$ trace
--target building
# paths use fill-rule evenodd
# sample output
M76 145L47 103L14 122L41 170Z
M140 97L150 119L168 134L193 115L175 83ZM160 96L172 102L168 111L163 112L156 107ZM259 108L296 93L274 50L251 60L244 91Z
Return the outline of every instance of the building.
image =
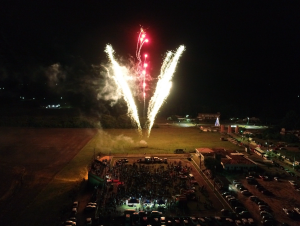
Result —
M249 159L245 158L242 154L238 153L239 154L235 154L227 155L226 158L222 158L221 160L221 164L225 170L233 170L246 171L253 170L257 169L257 164Z
M220 118L220 112L216 112L218 113L198 113L197 119L201 121L204 120L217 120L215 119Z
M196 151L196 155L199 156L200 159L204 160L206 158L214 158L215 156L215 151L211 150L213 149L205 148L197 148L195 149Z

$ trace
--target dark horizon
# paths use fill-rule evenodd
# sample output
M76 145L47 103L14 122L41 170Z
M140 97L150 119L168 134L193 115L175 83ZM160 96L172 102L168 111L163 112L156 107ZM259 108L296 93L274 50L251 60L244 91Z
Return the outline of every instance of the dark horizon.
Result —
M0 98L5 101L23 94L29 97L36 96L63 97L81 108L93 108L100 113L104 105L97 100L97 91L103 82L101 77L91 69L91 65L98 65L108 61L104 52L105 44L110 43L114 48L117 56L125 60L135 55L136 39L141 25L150 37L150 44L144 46L143 51L149 53L151 76L155 79L150 83L154 85L164 56L167 51L177 49L182 43L187 47L180 60L174 76L172 90L161 110L162 113L184 113L193 114L206 111L225 113L233 117L242 116L270 117L281 118L290 110L299 111L299 87L297 77L300 71L299 60L300 47L299 40L299 29L298 2L252 2L248 1L231 4L222 2L208 3L193 1L187 4L164 1L160 3L106 3L91 0L85 2L63 1L34 1L30 3L19 1L8 1L3 4L0 10L0 86L6 87L5 91L0 90ZM62 72L55 79L58 85L53 84L45 74L52 64L60 64Z

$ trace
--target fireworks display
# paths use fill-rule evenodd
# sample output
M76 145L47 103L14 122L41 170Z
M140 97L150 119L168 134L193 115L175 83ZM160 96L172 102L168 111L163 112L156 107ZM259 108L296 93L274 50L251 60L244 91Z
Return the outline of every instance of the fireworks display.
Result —
M114 51L111 45L107 45L105 51L107 54L111 62L113 71L113 77L115 81L118 86L122 91L123 95L128 107L128 114L131 118L136 124L138 128L139 133L141 134L141 127L138 114L137 107L134 100L132 93L127 82L125 78L126 75L120 66L116 61L114 58Z
M182 45L177 49L176 53L172 53L171 51L168 52L162 66L154 94L150 101L148 109L147 119L148 137L150 136L151 129L153 125L154 121L155 118L162 104L169 94L172 84L171 80L175 71L176 66L180 57L185 49L186 48Z
M140 75L141 79L142 87L143 105L143 118L145 118L146 99L146 76L147 72L146 70L148 65L147 63L147 59L148 55L146 53L144 56L144 61L143 66L141 66L142 62L141 55L141 51L143 44L148 42L148 40L146 37L146 33L142 27L141 29L138 38L137 42L136 57L138 61L137 68L137 74Z
M185 49L185 48L182 44L176 51L175 53L170 51L167 53L166 57L163 62L158 80L154 94L151 99L148 106L146 127L147 129L147 135L149 138L152 129L155 118L160 108L166 99L169 94L170 90L172 86L172 78L174 73L179 59ZM114 51L111 45L107 45L105 50L111 62L111 68L113 72L113 78L118 87L122 90L123 95L128 107L128 114L132 120L137 126L140 135L142 135L142 131L139 118L137 109L132 92L126 79L127 73L129 73L129 70L124 70L117 62L114 58ZM146 53L144 56L144 61L142 65L141 49L144 43L148 42L145 31L141 28L138 39L136 53L137 62L136 71L138 78L141 82L142 86L142 92L144 104L144 115L145 111L146 89L146 79L148 63L147 59L148 55Z

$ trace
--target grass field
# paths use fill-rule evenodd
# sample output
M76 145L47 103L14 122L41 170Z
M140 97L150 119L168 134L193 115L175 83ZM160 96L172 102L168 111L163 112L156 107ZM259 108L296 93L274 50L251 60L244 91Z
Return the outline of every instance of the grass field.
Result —
M164 127L153 129L149 138L140 138L135 130L130 130L114 129L101 131L96 135L98 138L92 142L94 142L96 150L108 154L125 154L127 153L136 154L145 152L150 154L165 153L173 153L174 150L180 148L185 149L187 152L192 151L199 147L218 148L223 148L232 150L240 148L226 141L220 141L220 133L204 132L200 132L200 130L195 127L174 127L170 126L168 127L164 126ZM147 142L147 148L140 142L142 140Z
M220 141L220 133L205 133L194 127L187 128L175 127L165 127L153 129L149 139L142 138L137 134L136 130L121 129L99 130L93 137L69 163L59 172L55 176L52 180L36 197L21 214L19 218L15 220L13 225L55 225L60 219L64 211L69 211L72 201L79 191L80 185L83 179L87 179L87 169L93 157L94 153L113 154L160 154L173 153L174 149L181 148L187 151L192 151L199 147L220 148L235 150L239 148L231 143L224 141ZM144 142L140 143L141 139L147 142L147 148Z

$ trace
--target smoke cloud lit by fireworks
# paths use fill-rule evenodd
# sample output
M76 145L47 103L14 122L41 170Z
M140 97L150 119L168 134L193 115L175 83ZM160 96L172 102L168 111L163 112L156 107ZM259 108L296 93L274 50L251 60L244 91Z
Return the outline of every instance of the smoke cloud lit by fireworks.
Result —
M62 80L65 80L66 76L64 72L63 72L60 64L56 63L48 67L48 68L45 72L46 77L48 78L48 82L49 86L55 86L57 83L58 82Z

